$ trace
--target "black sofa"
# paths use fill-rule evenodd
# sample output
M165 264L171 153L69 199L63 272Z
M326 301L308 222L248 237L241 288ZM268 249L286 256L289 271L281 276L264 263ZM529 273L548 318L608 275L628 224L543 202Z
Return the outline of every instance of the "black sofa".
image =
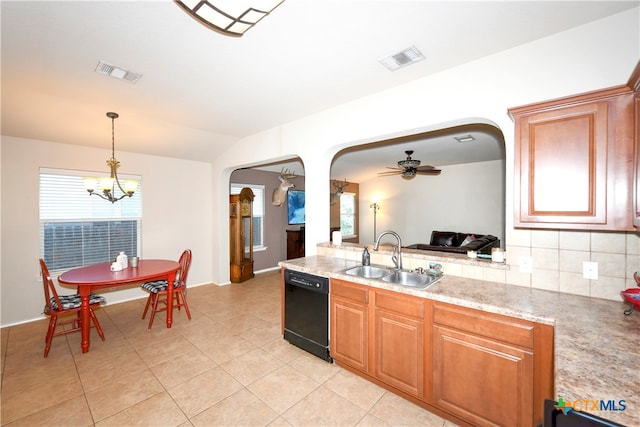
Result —
M485 254L490 254L493 247L500 247L500 241L496 236L490 235L483 235L471 233L465 233L445 231L432 231L430 243L428 244L420 243L404 246L404 248L409 249L430 250L457 253L465 253L470 250Z

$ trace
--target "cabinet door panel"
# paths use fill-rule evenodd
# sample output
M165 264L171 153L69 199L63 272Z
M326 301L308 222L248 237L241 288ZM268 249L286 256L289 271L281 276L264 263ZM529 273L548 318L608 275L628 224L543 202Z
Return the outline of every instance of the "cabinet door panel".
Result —
M338 361L347 364L364 372L368 372L368 310L366 306L360 304L356 304L340 298L331 297L331 327L330 352L332 357Z
M424 322L386 312L378 309L375 315L375 369L374 376L386 383L419 398L424 397Z
M521 223L544 221L549 222L595 224L606 224L607 157L608 153L607 138L608 103L603 101L597 103L568 107L558 110L531 114L522 118L519 128L520 146L519 150L520 176L520 214L517 220Z
M533 423L532 403L533 399L533 354L528 351L487 340L446 328L435 326L433 337L433 398L436 405L468 420L475 425L488 426L525 426Z

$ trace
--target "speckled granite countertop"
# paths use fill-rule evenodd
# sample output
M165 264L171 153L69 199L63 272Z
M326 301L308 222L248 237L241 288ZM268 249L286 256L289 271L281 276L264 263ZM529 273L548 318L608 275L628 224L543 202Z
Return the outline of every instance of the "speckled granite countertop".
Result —
M640 311L626 317L622 312L628 307L622 301L618 302L546 291L445 275L441 280L424 290L419 290L368 279L340 274L341 270L359 264L353 261L321 256L313 256L280 262L280 266L310 273L396 291L434 300L551 325L555 326L555 398L562 397L566 400L623 400L627 403L625 411L587 411L607 419L630 426L640 426Z

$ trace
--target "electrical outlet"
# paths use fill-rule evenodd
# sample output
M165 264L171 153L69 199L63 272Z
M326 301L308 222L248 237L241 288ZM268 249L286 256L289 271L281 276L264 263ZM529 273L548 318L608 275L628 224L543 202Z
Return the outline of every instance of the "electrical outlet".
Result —
M598 279L598 263L596 262L590 262L584 261L583 264L583 276L585 279L596 280Z
M523 273L527 273L531 274L532 272L532 257L528 256L522 256L520 257L519 258L519 271Z

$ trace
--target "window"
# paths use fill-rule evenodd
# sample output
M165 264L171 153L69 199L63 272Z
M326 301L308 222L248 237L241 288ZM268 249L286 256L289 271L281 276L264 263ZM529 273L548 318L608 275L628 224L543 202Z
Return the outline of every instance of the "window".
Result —
M141 228L141 184L132 198L125 198L113 204L98 197L89 196L84 187L83 178L87 176L97 176L105 175L92 172L46 169L40 168L39 214L40 218L40 252L50 271L59 271L92 264L112 261L119 252L123 251L130 256L139 255ZM141 176L123 175L120 179L134 179L141 183ZM115 195L119 196L120 192L117 188Z
M260 185L250 184L230 183L230 195L239 194L242 188L250 188L254 194L253 207L253 251L266 249L263 240L263 230L265 207L265 200L264 196L265 190L265 185ZM248 246L249 242L248 236L245 236L245 246Z
M355 220L356 210L355 193L349 193L345 192L340 195L340 226L341 232L343 236L355 236Z

